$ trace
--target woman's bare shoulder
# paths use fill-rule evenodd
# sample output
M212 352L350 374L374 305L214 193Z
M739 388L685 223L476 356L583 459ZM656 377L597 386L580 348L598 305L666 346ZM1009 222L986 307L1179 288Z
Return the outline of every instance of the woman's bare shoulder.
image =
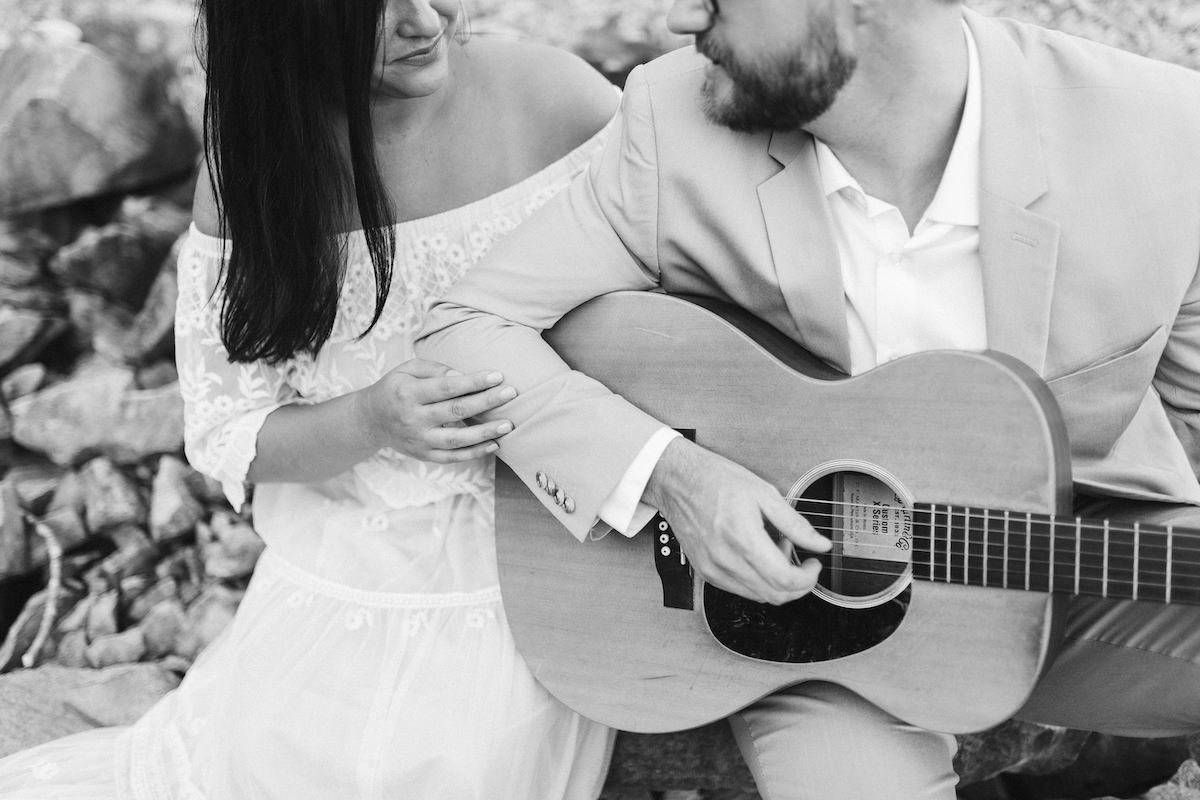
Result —
M473 77L500 106L500 113L508 113L518 119L525 135L538 142L547 162L561 157L589 139L613 117L619 102L619 96L612 84L584 60L567 51L546 45L475 34L465 49L473 66Z
M205 159L200 159L199 174L193 198L192 219L198 230L202 233L212 236L218 236L220 230L219 215L213 185Z

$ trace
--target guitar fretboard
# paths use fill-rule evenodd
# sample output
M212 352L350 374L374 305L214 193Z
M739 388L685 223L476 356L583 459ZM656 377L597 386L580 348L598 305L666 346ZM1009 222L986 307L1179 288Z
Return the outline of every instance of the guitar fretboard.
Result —
M1159 602L1200 604L1200 530L1138 523L1123 523L942 505L916 504L913 509L913 569L916 580Z

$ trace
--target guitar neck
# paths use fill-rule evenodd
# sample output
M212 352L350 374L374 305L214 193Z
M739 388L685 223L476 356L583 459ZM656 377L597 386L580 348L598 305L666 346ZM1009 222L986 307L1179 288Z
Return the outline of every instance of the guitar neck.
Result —
M1158 602L1200 605L1200 530L1182 527L1108 521L931 504L916 504L913 509L913 569L916 580Z

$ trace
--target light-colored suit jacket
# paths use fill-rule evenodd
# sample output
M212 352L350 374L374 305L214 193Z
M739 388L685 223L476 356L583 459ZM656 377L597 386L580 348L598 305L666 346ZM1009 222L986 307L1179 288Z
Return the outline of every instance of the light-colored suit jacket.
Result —
M1200 503L1200 279L1200 75L1039 28L965 12L981 57L983 118L980 234L989 348L1015 355L1046 378L1065 413L1077 486L1103 494ZM630 74L615 134L587 174L506 239L431 310L418 353L464 370L500 369L522 394L503 410L517 428L501 441L500 456L532 487L537 471L547 473L575 502L572 514L541 491L533 492L579 538L593 525L599 508L658 423L584 376L569 371L539 337L565 313L594 296L615 290L656 288L717 298L746 308L836 367L848 368L849 354L841 272L810 135L803 132L744 135L708 122L697 103L706 60L685 47Z

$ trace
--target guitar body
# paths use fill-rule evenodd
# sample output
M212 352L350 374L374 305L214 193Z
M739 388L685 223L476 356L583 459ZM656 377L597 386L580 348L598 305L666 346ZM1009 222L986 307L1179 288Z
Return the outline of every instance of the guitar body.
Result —
M629 731L657 732L690 728L721 718L783 687L813 679L841 684L912 724L949 733L979 730L1006 719L1021 707L1047 663L1055 638L1054 602L1046 593L915 580L900 592L866 608L843 608L813 594L779 610L747 602L694 580L687 608L664 606L664 584L656 560L658 529L578 543L503 464L497 465L497 550L505 609L519 648L539 681L568 706L597 721ZM546 337L572 367L592 376L666 424L688 432L700 444L749 468L790 497L842 471L867 476L910 500L1039 513L1063 512L1069 504L1069 465L1064 429L1048 392L1028 368L1003 355L941 351L905 357L854 378L839 377L777 332L751 319L657 293L619 293L596 299L566 316ZM729 638L756 624L779 641L735 652Z

